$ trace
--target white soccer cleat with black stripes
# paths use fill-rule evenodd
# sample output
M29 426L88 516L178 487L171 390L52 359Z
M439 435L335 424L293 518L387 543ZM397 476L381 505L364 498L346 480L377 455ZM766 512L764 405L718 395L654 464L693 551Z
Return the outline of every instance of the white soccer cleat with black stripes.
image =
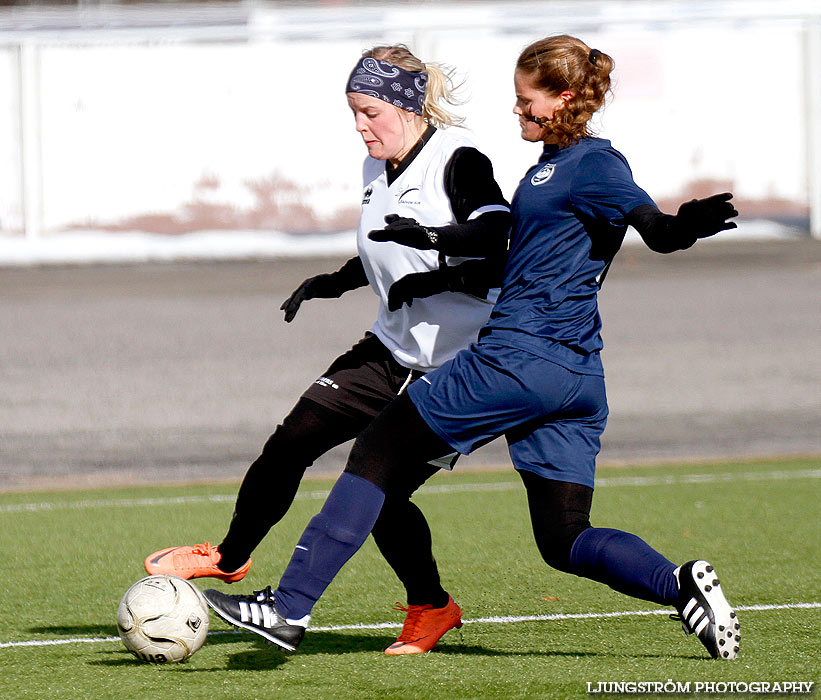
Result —
M310 616L297 620L289 620L280 615L276 609L273 593L269 585L265 590L257 591L252 595L228 595L213 589L205 590L203 594L209 605L217 615L232 625L252 632L264 638L269 642L287 651L295 651L305 634Z
M679 586L679 602L676 607L681 617L682 626L686 634L695 634L713 658L735 659L739 651L740 637L740 625L735 613L723 593L719 581L713 567L708 562L701 560L686 562L675 570Z

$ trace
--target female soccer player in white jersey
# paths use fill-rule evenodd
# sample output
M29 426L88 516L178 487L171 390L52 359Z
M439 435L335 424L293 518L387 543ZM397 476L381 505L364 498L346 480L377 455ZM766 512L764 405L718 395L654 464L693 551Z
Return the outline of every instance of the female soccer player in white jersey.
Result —
M358 61L346 85L346 96L366 148L362 208L357 237L358 255L336 272L305 280L282 306L287 323L292 321L303 301L314 298L332 298L369 283L380 300L376 322L362 340L340 357L310 386L271 436L242 481L228 533L217 547L206 544L165 548L146 557L145 570L188 578L212 576L230 583L242 579L250 568L252 551L289 509L306 468L331 448L357 436L378 413L419 377L444 363L477 338L498 294L510 226L509 206L494 179L491 163L463 133L444 129L460 121L441 104L455 104L449 70L419 60L403 45L371 49ZM456 458L446 445L442 452L419 462L390 496L372 530L377 545L406 588L408 608L402 635L385 653L405 654L429 651L447 630L461 625L461 610L441 585L432 551L430 531L422 513L409 499L413 491L436 470ZM386 242L394 238L415 246Z
M628 224L634 225L650 248L661 253L688 248L701 238L735 226L726 220L736 215L727 194L684 203L675 216L662 214L634 180L625 158L606 141L589 135L588 120L602 105L610 86L611 58L573 37L559 36L536 42L521 53L515 70L516 108L523 140L544 143L541 158L523 177L512 201L513 230L501 293L478 342L414 384L359 435L346 466L319 515L310 522L275 592L269 588L252 596L230 596L206 590L206 598L220 616L285 648L294 648L303 637L312 607L339 569L365 539L380 510L411 471L448 449L465 454L493 437L505 435L513 463L526 487L535 540L543 559L556 569L599 581L623 593L678 609L685 631L695 633L713 657L735 659L740 638L738 623L712 567L702 559L676 566L636 536L616 529L592 527L589 520L596 457L608 412L600 354L601 345L597 295L603 275L621 244Z

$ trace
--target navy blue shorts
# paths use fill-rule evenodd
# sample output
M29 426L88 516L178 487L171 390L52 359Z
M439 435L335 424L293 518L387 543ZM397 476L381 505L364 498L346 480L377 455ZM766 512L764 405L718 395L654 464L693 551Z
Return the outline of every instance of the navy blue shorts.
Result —
M608 410L603 377L576 373L545 359L522 350L488 342L474 344L438 369L423 376L408 387L408 395L427 424L459 453L466 454L495 438L504 434L515 469L533 471L544 478L594 486L595 459L600 449L600 437L605 428Z

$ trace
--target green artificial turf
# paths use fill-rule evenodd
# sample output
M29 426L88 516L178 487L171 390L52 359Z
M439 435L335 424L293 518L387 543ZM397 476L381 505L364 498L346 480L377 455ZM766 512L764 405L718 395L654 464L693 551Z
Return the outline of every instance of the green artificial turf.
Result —
M308 634L297 653L286 654L211 617L211 632L204 647L185 663L160 666L144 664L125 651L116 635L115 614L120 597L143 573L143 557L164 546L221 540L232 510L235 487L223 485L0 494L0 696L4 698L380 698L561 698L610 697L587 691L612 682L689 684L691 698L698 683L821 682L821 581L819 507L821 461L807 460L701 463L600 469L592 516L593 525L625 529L638 534L676 563L703 557L713 563L742 624L741 650L736 662L715 661L666 614L631 615L661 607L616 593L601 585L549 569L542 562L533 543L523 488L514 472L439 474L414 498L430 520L443 583L461 605L465 626L449 632L431 654L389 658L381 652L397 635L404 614L391 608L404 592L370 540L344 568L315 609ZM275 585L305 524L319 509L331 481L305 480L291 511L254 553L254 565L244 581L230 586L208 578L196 583L240 594ZM529 616L554 616L543 620L520 620Z

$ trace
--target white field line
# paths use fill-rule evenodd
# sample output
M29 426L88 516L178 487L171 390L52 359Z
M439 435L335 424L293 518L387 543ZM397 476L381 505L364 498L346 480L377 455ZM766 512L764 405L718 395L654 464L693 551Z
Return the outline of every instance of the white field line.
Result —
M603 477L596 480L596 487L651 486L716 483L738 481L768 481L821 478L821 469L802 469L789 471L718 473L623 477ZM130 499L89 499L80 501L46 502L0 505L0 513L34 512L71 509L148 507L181 504L235 502L236 495L217 494L206 496L188 496ZM443 485L439 486L423 486L416 493L421 495L514 490L522 487L519 480L506 482ZM329 493L327 489L297 493L296 500L314 500L326 498Z
M598 613L578 613L524 616L496 616L463 620L463 624L506 624L526 622L602 619L624 617L635 617L659 615L670 615L670 609L656 609L652 610L621 611ZM36 640L0 643L0 648L35 647L55 646L70 644L107 643L120 641L119 637L99 637L95 638L77 638L46 640ZM402 622L386 622L316 627L308 628L313 632L324 632L354 630L398 629L402 627ZM821 602L808 602L804 603L739 606L733 608L739 612L768 611L821 608ZM208 635L241 634L240 630L210 631Z

